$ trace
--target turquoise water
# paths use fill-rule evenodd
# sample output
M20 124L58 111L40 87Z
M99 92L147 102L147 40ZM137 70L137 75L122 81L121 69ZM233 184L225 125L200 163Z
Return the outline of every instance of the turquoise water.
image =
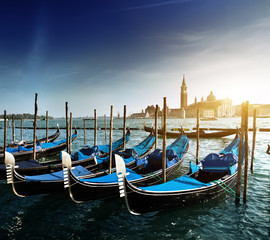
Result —
M270 156L265 153L267 146L270 142L270 133L257 131L257 136L254 167L254 174L249 174L248 187L248 198L246 204L235 205L233 196L227 194L206 203L154 212L139 216L130 215L124 204L124 200L117 197L108 199L76 204L71 200L65 192L21 198L14 195L10 186L2 182L0 186L0 239L270 239ZM219 139L200 139L200 145L199 158L201 159L210 152L217 152L228 144L235 136L229 136ZM240 125L240 117L209 122L201 122L199 127L233 128ZM167 125L168 129L181 126L185 128L193 128L196 124L196 119L189 119L177 120L169 119ZM196 139L190 139L190 149L182 167L174 176L182 174L187 170L188 161L193 161L196 150ZM132 147L149 134L141 130L133 130L131 134L131 138L126 147ZM129 127L141 128L144 120L149 127L155 121L151 119L143 120L127 119ZM84 146L84 135L83 130L78 130L78 136L71 149L75 151ZM270 119L257 119L257 128L270 128ZM87 144L93 145L93 130L86 130L86 136ZM104 144L105 138L104 130L99 130L98 135L98 144ZM65 120L51 120L48 124L54 128L57 122L61 126L65 126ZM112 139L119 139L122 135L122 130L114 130ZM33 135L32 130L24 130L24 139L31 139ZM78 127L83 127L83 119L76 119L72 122ZM117 128L122 127L122 119L115 119L113 125ZM45 130L37 130L37 137L45 137ZM0 144L3 144L3 129L0 129ZM12 130L8 128L8 139L12 140ZM98 127L104 127L103 119L99 119ZM38 121L39 128L45 126L45 121ZM61 130L60 140L65 137L65 130ZM252 132L249 132L249 144L252 145ZM20 138L20 129L16 129L16 138ZM32 122L25 122L23 126L32 126ZM87 126L93 127L93 121L87 122ZM252 127L252 118L249 118L249 127ZM48 134L53 134L56 130L50 130ZM167 139L168 145L174 139ZM159 148L163 140L159 138ZM107 128L110 122L107 121ZM1 121L0 126L4 126Z

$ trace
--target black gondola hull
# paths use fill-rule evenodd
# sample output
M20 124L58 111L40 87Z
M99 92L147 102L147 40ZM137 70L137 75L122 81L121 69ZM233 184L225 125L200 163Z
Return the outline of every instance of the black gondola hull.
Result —
M48 136L48 142L52 142L56 140L60 135L60 131L58 127L57 132L52 135ZM41 143L45 143L47 140L47 138L40 138L42 139L37 139L36 141ZM29 145L33 144L33 141L28 140L24 142L28 143L26 144ZM3 153L4 152L4 148L2 145L0 148L0 153ZM18 145L13 146L16 147L18 147Z
M232 129L228 130L207 132L200 132L199 135L200 138L218 138L227 136L235 134L238 130L236 129ZM170 137L175 138L180 136L181 134L181 132L171 131L167 131L166 134L167 137ZM197 137L197 133L195 132L185 132L185 135L189 138L195 138ZM148 132L152 131L152 128L144 126L144 130ZM158 133L159 135L163 135L163 130L159 129L158 128Z
M177 207L195 204L213 199L226 192L220 185L216 184L206 187L193 190L176 192L163 192L158 193L143 191L141 191L133 185L129 183L125 178L124 183L126 190L126 198L129 208L133 213L137 213L142 214L147 212L151 212L159 210ZM237 173L229 177L223 182L231 188L235 186Z
M25 168L17 168L16 171L21 175L26 175L30 176L51 173L62 170L62 160L58 159L55 160L47 161L42 164L42 166ZM94 157L89 157L91 158L80 160L75 160L71 162L74 167L79 165L89 170L90 171L95 173L100 172L101 169L106 169L106 163L104 164L96 164ZM0 167L0 180L2 180L6 179L6 171L5 167ZM152 149L154 144L153 145L139 158L145 157L151 150ZM133 168L134 162L127 164L128 167ZM98 157L104 157L108 154L106 153L103 154ZM100 176L105 175L102 172L97 175L97 177ZM122 145L118 147L122 147L124 145Z
M55 181L30 182L26 182L25 178L19 174L15 171L13 171L13 189L15 194L21 196L28 196L40 194L44 194L62 191L64 191L64 182L63 180Z
M105 198L117 196L119 193L119 189L118 182L114 183L104 183L84 182L76 177L70 171L70 177L69 179L70 191L74 200L77 201L87 201ZM131 182L137 186L148 186L157 184L162 182L161 177L162 171L145 177ZM178 170L182 163L183 159L180 160L180 161L171 167L166 169L166 174L168 177L172 174L177 170Z
M56 146L55 146L48 148L36 150L36 158L38 159L42 157L45 157L55 155L59 153L60 151L64 150L67 146L67 141L66 141L62 143ZM18 152L12 153L16 161L20 161L29 160L33 158L33 151L21 151L23 152ZM3 164L4 162L4 153L1 153L0 156L0 164ZM75 131L75 135L72 139L73 142L76 139L77 135L77 131Z

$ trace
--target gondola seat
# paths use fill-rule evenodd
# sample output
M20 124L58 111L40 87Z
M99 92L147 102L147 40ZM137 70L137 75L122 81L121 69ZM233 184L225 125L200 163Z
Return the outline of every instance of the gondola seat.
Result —
M207 155L199 164L200 169L206 172L227 172L231 174L235 172L236 171L235 167L237 162L238 162L238 157L234 153L230 153L224 154L219 155L215 153L210 153L212 154Z

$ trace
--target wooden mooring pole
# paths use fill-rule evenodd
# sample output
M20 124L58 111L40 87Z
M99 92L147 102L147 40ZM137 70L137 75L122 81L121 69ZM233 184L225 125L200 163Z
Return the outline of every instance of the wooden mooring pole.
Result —
M85 125L85 119L83 119L84 123L84 144L86 144L86 138Z
M112 137L113 121L113 105L111 105L110 118L110 129L109 144L109 174L111 174L112 166Z
M21 130L20 128L21 132L20 130L21 134L21 140L23 140L23 119L20 119L21 125Z
M96 147L97 143L97 120L96 109L94 109L94 144Z
M6 141L7 135L7 117L6 110L4 110L4 153L6 150L6 145L7 139Z
M253 118L253 134L252 149L251 163L250 168L252 175L253 173L253 167L254 155L255 151L256 137L256 130L257 132L256 121L257 111L258 110L254 109Z
M126 105L124 105L124 109L123 124L123 149L125 149L126 143Z
M124 109L123 124L123 149L125 149L126 135L126 105L124 105Z
M167 134L166 129L167 112L166 96L165 98L164 96L163 101L163 144L162 161L162 178L164 184L166 181L166 132Z
M158 105L156 105L155 114L155 149L157 149L158 141Z
M46 111L46 143L48 143L48 111Z
M69 130L70 128L69 135L69 148L71 154L72 144L72 112L70 112L70 126Z
M248 179L249 157L249 153L248 136L248 113L249 103L250 102L246 101L245 114L245 159L244 176L244 185L243 198L243 202L246 203L247 197L247 191Z
M106 122L106 114L104 114L104 123L105 137L105 142L107 142L107 135Z
M12 140L14 143L15 139L15 114L12 114Z
M198 166L199 160L199 118L200 112L198 108L197 110L197 117L196 132L196 140L197 144L196 151L196 163Z
M243 153L243 148L244 130L244 126L245 116L244 118L245 112L245 105L246 104L242 103L242 107L241 122L240 139L239 145L238 156L238 164L237 177L236 192L236 196L235 201L238 205L240 201L241 191L241 185L242 171Z
M70 153L69 142L69 127L68 112L68 102L65 103L66 118L66 133L67 147L67 153Z
M38 112L37 99L38 95L39 94L35 93L35 107L34 122L34 128L33 143L33 159L36 160L36 133L37 117L37 110Z

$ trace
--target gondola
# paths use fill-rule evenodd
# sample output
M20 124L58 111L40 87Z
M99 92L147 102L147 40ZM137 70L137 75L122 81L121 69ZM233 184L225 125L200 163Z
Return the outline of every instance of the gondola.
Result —
M43 157L51 156L56 154L60 152L62 150L66 148L67 144L67 140L63 138L63 140L55 142L45 143L37 143L36 148L36 157L37 159ZM16 161L22 161L31 159L33 156L33 146L29 145L31 146L22 147L24 146L18 146L16 150L15 147L11 153L15 157ZM74 133L71 138L71 142L75 140L77 136L77 130L75 129ZM0 153L0 164L5 162L4 161L4 153Z
M31 160L21 161L17 162L17 158L15 158L17 167L16 169L19 175L38 175L56 172L62 170L62 162L60 158L43 162L39 162L35 160L29 159ZM75 166L80 165L84 167L88 167L97 164L94 157L98 155L102 157L106 156L109 152L109 144L105 145L95 146L89 147L91 146L86 146L75 153L72 156L73 165ZM6 169L5 164L0 164L0 180L6 179ZM113 151L123 145L123 137L113 142L112 147ZM126 135L126 143L130 138L130 131L128 128Z
M19 196L26 196L38 194L42 194L65 190L64 189L64 184L63 171L58 171L53 173L40 175L30 176L24 176L18 173L19 168L15 168L15 160L12 159L12 156L8 155L6 163L7 167L6 168L8 172L7 175L10 177L6 179L8 183L12 183L12 187L15 194ZM140 143L132 148L133 150L137 149L136 156L140 157L140 158L144 156L150 151L153 146L155 139L154 135L150 134L149 136ZM86 177L86 175L90 177L102 175L106 175L102 170L101 172L97 166L96 168L97 172L95 174L91 169L91 172L87 169L79 165L74 167L73 174L78 177ZM126 151L121 151L122 154ZM122 156L127 156L126 153Z
M214 121L219 120L215 117L207 117L205 118L201 118L200 121Z
M6 151L8 152L12 152L13 149L18 147L20 145L27 146L25 145L29 146L33 144L33 140L22 140L20 141L14 141L8 144L7 147ZM57 131L52 135L48 136L48 141L48 142L52 142L56 140L60 135L60 132L58 124L57 127ZM36 140L37 142L44 143L47 141L47 140L46 136L45 138L41 138ZM4 149L4 148L2 145L0 148L0 153L3 153Z
M233 191L231 188L235 185L237 173L239 144L240 140L237 133L236 136L229 146L228 146L218 154L212 153L207 156L197 165L190 163L190 171L185 175L177 178L171 181L153 186L142 187L136 186L129 180L124 162L121 158L117 158L116 165L119 184L120 197L125 197L125 203L130 213L139 215L144 213L175 207L203 202L215 198L226 191ZM245 152L243 148L243 162Z
M66 153L62 158L64 169L65 187L68 187L70 197L74 202L79 203L85 201L116 196L118 192L118 184L116 172L101 177L93 178L79 178L74 175L71 169L72 162ZM133 169L128 169L129 173L128 178L135 184L141 186L148 186L161 182L161 167L162 151L159 149L156 150L138 162L138 166ZM181 166L183 159L187 152L189 144L189 139L185 135L181 135L170 145L166 149L166 159L167 165L165 174L170 175L174 172ZM119 155L115 154L115 158L119 157Z
M199 137L202 138L218 138L228 136L237 133L237 129L225 129L227 130L212 131L206 132L202 130L199 131ZM182 132L172 131L167 131L166 134L167 137L170 137L175 138L182 134L180 133ZM197 134L195 130L195 132L189 132L185 131L186 136L189 138L196 138ZM144 127L144 131L150 132L152 128L145 126ZM162 129L158 129L158 134L163 135L163 131Z

